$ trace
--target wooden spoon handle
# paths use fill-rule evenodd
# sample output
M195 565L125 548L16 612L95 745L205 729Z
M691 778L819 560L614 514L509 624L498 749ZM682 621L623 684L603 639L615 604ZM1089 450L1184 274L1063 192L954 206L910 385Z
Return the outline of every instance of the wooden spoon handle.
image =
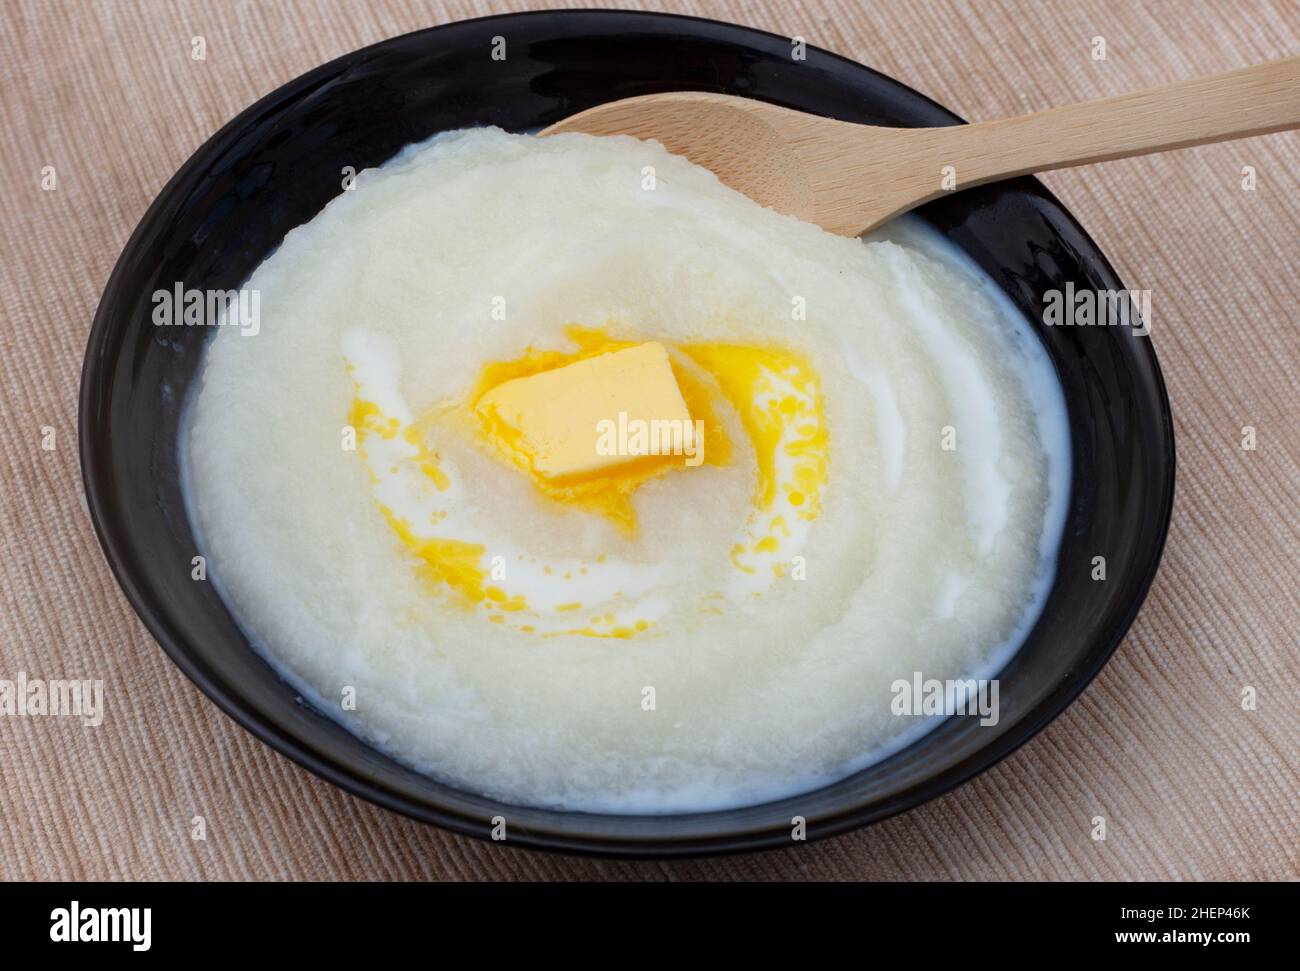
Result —
M959 188L1008 177L1300 127L1300 57L1292 57L1222 74L1194 79L1124 95L1080 103L1025 116L964 126L909 132L908 146L933 165L953 164Z

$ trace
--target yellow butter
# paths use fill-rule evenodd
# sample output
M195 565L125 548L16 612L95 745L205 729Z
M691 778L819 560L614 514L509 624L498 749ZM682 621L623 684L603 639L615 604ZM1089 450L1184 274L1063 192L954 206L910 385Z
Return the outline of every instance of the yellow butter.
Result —
M690 427L690 414L674 375L666 348L658 342L649 342L587 358L564 366L507 381L490 389L477 401L476 410L497 436L499 443L536 474L548 480L565 480L612 472L625 465L645 461L645 455L609 447L617 438L601 432L612 424L623 429L638 422L671 422L684 429Z

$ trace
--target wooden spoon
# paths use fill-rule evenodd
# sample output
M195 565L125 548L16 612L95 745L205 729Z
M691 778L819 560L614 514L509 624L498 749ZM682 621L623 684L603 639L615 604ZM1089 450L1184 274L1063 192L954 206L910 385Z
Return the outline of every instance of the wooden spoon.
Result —
M1009 119L939 128L890 128L842 122L739 97L697 92L666 93L631 98L596 106L550 126L541 133L582 132L601 135L624 134L659 140L667 149L711 170L725 183L767 206L845 236L855 236L946 192L1019 175L1300 127L1300 56L1239 70Z

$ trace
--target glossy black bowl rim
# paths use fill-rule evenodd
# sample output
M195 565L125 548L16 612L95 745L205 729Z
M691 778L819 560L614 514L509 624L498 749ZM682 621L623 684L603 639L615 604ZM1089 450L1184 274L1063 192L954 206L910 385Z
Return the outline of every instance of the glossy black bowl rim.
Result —
M227 692L189 656L181 636L136 581L108 499L113 487L99 463L100 442L96 426L104 419L95 409L102 354L128 258L164 210L171 190L221 146L234 139L254 119L376 49L402 39L431 34L463 24L554 17L655 19L711 26L762 37L789 40L781 35L730 22L670 13L589 8L518 12L459 20L389 37L331 60L287 82L246 108L198 147L157 194L125 244L101 296L88 339L81 375L78 409L79 459L90 519L113 576L148 631L182 672L230 718L276 751L347 792L412 819L470 836L481 836L481 825L453 810L411 800L354 775L325 752L271 726L235 692ZM1039 703L1012 728L939 777L915 784L885 806L855 806L820 820L809 841L823 839L890 818L955 789L1016 751L1068 707L1101 671L1131 627L1156 576L1168 533L1174 499L1176 458L1171 408L1163 376L1149 336L1141 353L1151 371L1163 426L1159 436L1168 445L1161 461L1167 472L1159 487L1158 538L1127 611L1110 630L1099 632L1100 649L1092 654L1092 662ZM738 853L793 846L787 830L702 838L671 837L627 843L598 836L585 837L534 830L512 837L505 845L583 855L655 858ZM1032 180L1037 192L1050 201L1092 247L1099 269L1118 281L1118 275L1097 244L1072 215L1038 180ZM817 47L818 54L897 83L948 115L956 123L966 123L949 109L899 81L850 58Z

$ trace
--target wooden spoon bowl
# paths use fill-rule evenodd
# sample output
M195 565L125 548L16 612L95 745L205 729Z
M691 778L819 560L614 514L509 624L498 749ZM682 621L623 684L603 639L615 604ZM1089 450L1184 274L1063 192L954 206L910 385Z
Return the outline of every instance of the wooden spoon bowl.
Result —
M758 101L721 94L682 92L634 97L597 106L547 127L542 133L582 132L600 135L624 134L659 141L669 150L713 171L723 182L772 209L809 221L837 234L855 236L944 193L1013 176L1300 127L1300 56L1226 73L1013 118L963 126L911 129L861 125L820 117Z

